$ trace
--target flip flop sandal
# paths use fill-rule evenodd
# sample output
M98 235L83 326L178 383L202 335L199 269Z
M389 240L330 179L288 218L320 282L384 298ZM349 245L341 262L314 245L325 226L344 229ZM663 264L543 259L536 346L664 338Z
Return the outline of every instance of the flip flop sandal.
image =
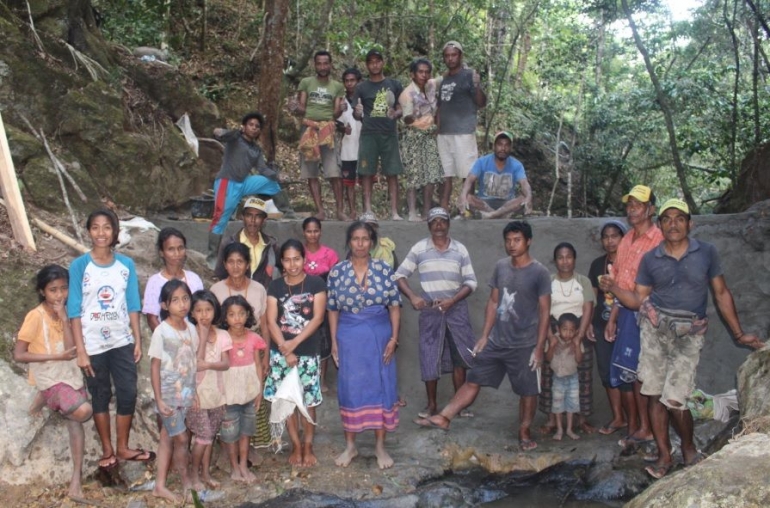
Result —
M699 451L700 452L697 452L694 458L688 462L684 462L684 467L688 467L693 466L701 462L707 458L707 456L703 453Z
M137 452L133 455L122 460L126 461L147 462L153 462L156 458L156 454L151 451L146 451L141 448L137 448ZM138 458L146 454L148 458Z
M670 472L674 465L672 462L668 464L658 465L651 465L646 467L645 470L649 475L656 479L660 479L667 475Z
M475 416L473 412L469 410L462 410L459 415L460 417L467 418L472 418Z
M605 425L598 429L598 433L604 435L610 435L616 432L617 431L627 427L627 425L619 426L607 425Z
M98 459L98 467L103 470L108 471L114 468L118 465L118 460L114 453L109 456ZM102 463L106 462L106 464Z
M537 448L538 445L535 441L528 439L524 440L520 440L519 442L519 446L521 450L522 451L531 451Z
M418 413L418 417L424 419L426 419L438 413L434 412L432 412L427 408L426 408L424 409Z

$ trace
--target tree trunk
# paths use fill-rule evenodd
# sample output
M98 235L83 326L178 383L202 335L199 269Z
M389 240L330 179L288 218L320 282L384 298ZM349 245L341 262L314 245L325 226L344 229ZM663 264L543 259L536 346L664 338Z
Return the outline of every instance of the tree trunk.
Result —
M517 66L514 81L514 89L519 89L521 86L523 75L526 70L529 54L532 48L531 37L529 31L526 31L523 36L518 55Z
M636 46L642 57L656 94L656 99L663 115L669 140L673 161L684 198L693 214L697 214L698 210L686 179L686 169L682 162L678 148L672 109L669 103L668 97L661 84L647 50L642 40L628 4L628 0L621 0L623 11L629 23Z
M740 63L739 44L737 36L734 29L738 0L733 0L732 20L728 13L728 2L723 3L723 17L732 42L733 55L735 63L735 68L733 84L730 133L730 146L729 144L730 165L729 172L733 188L737 184L736 155L737 129L738 127L738 95L740 80Z
M601 13L601 18L599 21L597 28L596 55L594 76L595 86L600 93L604 91L604 88L602 82L602 69L605 45L605 40L606 24L604 16L604 11L602 8Z
M260 56L260 70L258 82L259 93L258 108L265 115L266 123L262 129L260 141L268 163L274 162L276 153L278 120L280 112L281 100L281 87L283 74L284 54L284 39L289 9L288 0L266 0L265 4L266 14L264 41Z
M286 75L291 79L299 81L299 77L308 65L315 51L319 50L326 36L332 18L331 14L334 6L334 0L326 0L326 4L324 7L324 12L329 14L324 16L322 15L317 16L318 23L309 38L307 38L296 56L295 65ZM287 13L288 11L288 0L285 0ZM269 4L277 0L268 0ZM354 4L350 9L355 9Z

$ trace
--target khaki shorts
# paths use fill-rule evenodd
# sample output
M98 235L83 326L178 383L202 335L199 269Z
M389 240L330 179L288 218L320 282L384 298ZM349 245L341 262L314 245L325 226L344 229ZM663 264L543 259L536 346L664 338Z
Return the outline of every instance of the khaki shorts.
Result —
M478 149L475 134L458 134L456 135L444 134L437 135L438 150L444 172L444 176L448 178L454 177L458 177L463 179L467 178L474 163L478 158Z
M338 162L338 157L336 152L337 148L331 148L325 145L320 147L321 157L321 161L305 161L303 156L300 152L300 177L305 179L310 178L319 178L321 174L320 166L323 165L323 176L326 178L339 178L341 174Z
M638 378L642 381L641 394L649 396L660 397L660 402L671 409L686 409L686 403L695 387L696 371L704 341L704 335L688 335L677 337L672 330L655 328L646 317L641 322L641 349L639 357Z

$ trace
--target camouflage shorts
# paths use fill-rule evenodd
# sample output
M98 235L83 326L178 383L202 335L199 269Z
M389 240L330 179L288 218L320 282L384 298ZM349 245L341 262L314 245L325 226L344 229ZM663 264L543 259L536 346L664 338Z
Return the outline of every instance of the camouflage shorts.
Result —
M686 335L677 337L674 332L663 327L657 329L645 317L641 322L641 349L639 357L638 377L642 382L641 393L648 396L659 397L661 403L672 409L686 409L686 402L695 387L695 376L704 340L704 335Z

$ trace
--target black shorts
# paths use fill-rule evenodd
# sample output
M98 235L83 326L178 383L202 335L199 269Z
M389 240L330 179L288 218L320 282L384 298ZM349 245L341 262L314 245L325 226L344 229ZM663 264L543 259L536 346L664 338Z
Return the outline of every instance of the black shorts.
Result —
M353 187L356 185L357 177L357 161L353 160L354 161L341 161L340 171L341 171L342 182L344 186Z
M485 348L477 355L473 368L468 372L467 381L478 385L498 388L507 373L513 392L520 396L538 396L537 372L530 369L529 362L535 346L516 348L505 348L497 346L489 341Z
M134 358L134 344L130 344L106 351L102 353L90 356L91 365L94 372L94 377L86 377L87 386L92 398L93 414L108 413L113 391L113 384L117 404L116 413L122 416L133 415L135 408L137 396L137 368Z

